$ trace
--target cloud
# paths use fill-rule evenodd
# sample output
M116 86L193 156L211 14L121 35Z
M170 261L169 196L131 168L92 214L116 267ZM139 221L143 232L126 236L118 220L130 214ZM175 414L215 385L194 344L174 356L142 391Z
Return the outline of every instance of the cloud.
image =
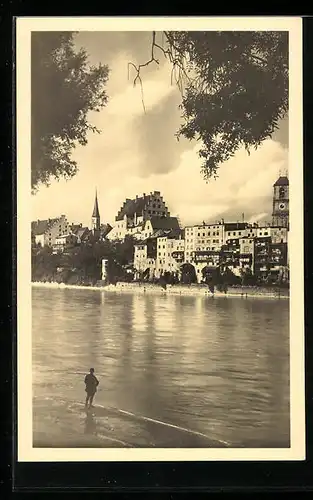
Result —
M205 182L200 172L201 163L197 153L199 146L185 140L177 141L174 134L182 121L178 107L181 98L176 87L171 85L169 66L160 60L160 65L150 65L142 72L145 112L142 105L140 86L132 87L133 74L128 80L127 65L130 60L141 63L147 61L149 34L131 33L84 33L79 35L80 41L91 55L91 63L108 63L111 71L108 84L109 104L101 112L90 114L90 121L102 130L102 134L90 134L88 145L84 147L77 147L73 155L80 167L78 174L69 181L52 182L49 188L41 187L38 194L33 197L33 219L51 217L65 213L71 221L79 221L89 225L96 185L98 189L100 210L103 221L112 222L124 200L142 193L157 190L162 192L171 212L179 215L183 224L189 224L220 219L241 219L243 211L246 218L270 217L271 209L272 186L280 169L287 169L288 152L278 140L266 140L259 149L249 155L241 149L232 159L220 166L218 179Z

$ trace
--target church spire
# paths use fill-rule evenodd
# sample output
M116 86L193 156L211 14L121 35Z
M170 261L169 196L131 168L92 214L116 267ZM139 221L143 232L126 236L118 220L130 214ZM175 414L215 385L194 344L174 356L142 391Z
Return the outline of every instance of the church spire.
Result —
M95 198L94 207L92 215L92 229L95 230L99 230L100 228L100 215L99 211L97 194L97 190L96 189Z
M98 205L97 190L96 189L95 198L94 208L93 210L92 217L98 217L100 218L99 208Z

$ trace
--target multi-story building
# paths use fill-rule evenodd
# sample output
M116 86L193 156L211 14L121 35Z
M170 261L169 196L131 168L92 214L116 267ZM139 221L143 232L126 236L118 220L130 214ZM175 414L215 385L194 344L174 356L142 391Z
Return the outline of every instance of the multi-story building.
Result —
M145 277L150 278L159 278L166 272L177 273L184 260L184 252L185 244L181 230L177 226L177 221L172 223L173 229L166 229L170 218L160 218L158 222L152 220L154 231L145 240L139 241L135 244L134 257L134 266L138 275L145 273ZM162 224L166 219L166 222L163 226Z
M65 215L61 215L60 217L51 219L33 221L31 225L32 236L32 240L35 245L46 246L53 247L56 242L56 238L65 235L69 233L69 224Z
M66 250L68 250L73 247L77 245L77 241L78 239L76 235L72 233L70 233L65 235L59 236L55 239L55 242L53 246L53 253L62 253Z
M239 239L249 234L254 234L254 230L255 228L249 226L247 222L228 222L230 223L225 223L224 236L223 244L227 244L228 241L231 240L235 239Z
M270 237L272 242L275 243L287 243L288 234L288 230L287 227L283 226L275 226L267 224L268 225L260 226L257 229L257 233L256 238Z
M181 231L177 217L165 216L153 216L143 224L142 230L140 234L138 239L145 239L153 236L154 235L156 236L167 233L170 233L176 237L178 237L181 235Z
M80 244L88 241L91 232L89 228L85 226L83 227L81 223L79 224L73 224L70 226L70 230L71 234L75 235L77 239L77 243Z
M288 261L287 242L273 243L270 237L264 237L255 239L254 258L254 274L261 280L273 279L277 282L277 279L285 279L287 271Z
M195 252L212 251L218 251L220 250L224 240L224 225L223 221L211 224L207 224L203 221L202 225L187 226L185 229L185 259L187 263L192 262L194 258Z
M204 269L212 271L218 268L220 264L220 251L208 250L199 251L195 251L194 254L193 259L191 263L194 266L198 283L203 282L203 271Z
M140 197L138 196L134 199L126 199L123 205L119 211L115 219L115 225L110 233L109 232L108 238L112 240L123 240L126 235L131 235L138 239L143 238L144 228L146 222L153 217L169 217L170 213L163 199L163 197L159 191L154 191L147 195L145 193Z
M155 272L155 276L158 278L166 272L174 273L174 274L178 273L180 266L183 262L183 255L185 243L183 239L172 233L171 234L162 236L157 238L157 255Z

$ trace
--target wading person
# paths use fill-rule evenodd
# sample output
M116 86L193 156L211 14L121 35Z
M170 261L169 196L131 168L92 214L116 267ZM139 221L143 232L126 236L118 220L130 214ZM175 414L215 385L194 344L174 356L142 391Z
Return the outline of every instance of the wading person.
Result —
M84 381L86 386L85 390L87 394L86 398L85 407L87 408L89 403L89 408L93 407L93 405L92 405L95 394L97 390L97 386L99 385L99 381L98 380L94 374L94 368L90 368L90 373L85 376L85 380Z

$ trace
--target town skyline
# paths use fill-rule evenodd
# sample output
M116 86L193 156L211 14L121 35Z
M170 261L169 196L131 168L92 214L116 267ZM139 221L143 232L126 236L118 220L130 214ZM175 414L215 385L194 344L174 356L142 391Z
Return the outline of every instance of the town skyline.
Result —
M90 135L88 145L84 147L77 147L73 156L80 166L78 174L71 180L52 181L50 187L40 186L37 194L32 197L32 220L56 217L63 213L74 223L81 222L89 227L96 187L102 222L113 223L117 212L125 199L155 190L161 191L172 215L180 217L182 225L196 224L201 219L213 221L219 219L237 220L244 213L248 221L271 219L271 208L272 186L281 171L288 170L288 120L284 120L272 139L268 139L256 150L251 151L250 157L244 150L240 150L233 158L220 166L217 180L212 179L206 184L200 171L201 164L197 154L197 144L183 140L177 141L174 135L181 122L178 106L180 101L179 91L170 81L169 67L160 57L160 66L148 66L143 74L144 97L146 111L144 113L139 86L133 88L132 79L127 76L127 65L130 60L140 64L147 59L149 44L143 40L150 36L150 32L94 32L87 32L78 34L75 42L87 50L91 64L107 63L111 70L107 88L110 102L102 111L90 117L91 121L102 130L102 134Z

